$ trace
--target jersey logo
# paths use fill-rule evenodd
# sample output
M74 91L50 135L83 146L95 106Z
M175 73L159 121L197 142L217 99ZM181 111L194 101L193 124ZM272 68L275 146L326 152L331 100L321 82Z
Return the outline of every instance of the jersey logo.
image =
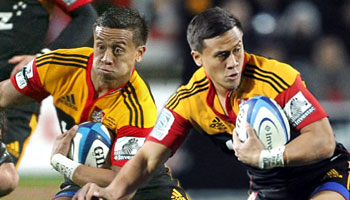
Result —
M174 188L172 192L171 200L186 200L186 199L179 191Z
M34 74L33 73L33 61L32 61L28 63L28 64L24 66L22 70L15 75L15 79L18 87L21 89L25 88L28 84L28 79L32 78Z
M333 169L332 169L328 171L326 175L322 178L322 181L329 179L337 178L341 178L340 179L344 177L340 174L339 173L337 170Z
M294 127L298 126L301 122L315 110L315 108L305 97L301 92L299 92L291 98L287 103L284 109L286 112L287 117L291 123Z
M71 95L67 95L59 98L58 101L71 108L75 110L76 112L77 110L77 108L74 96L74 94L69 94Z
M220 129L218 130L223 130L227 129L225 125L221 122L220 118L216 117L212 120L212 123L210 125L211 128Z
M114 148L114 160L130 160L142 146L145 140L145 138L127 137L124 137L117 139L117 141Z
M0 30L11 30L13 27L13 23L9 23L11 19L14 15L17 16L21 16L24 9L25 10L27 7L27 3L26 5L23 1L19 1L16 5L15 3L12 8L14 10L11 12L0 12Z
M167 135L169 130L173 123L175 119L175 118L172 113L168 110L167 109L163 109L160 114L158 118L157 122L154 128L151 132L150 136L151 136L159 140L162 140Z
M13 27L13 23L8 23L13 15L11 12L0 12L0 30L11 30Z
M103 110L97 107L95 107L93 112L92 113L92 119L94 122L98 122L102 123L102 122L104 118L105 112L104 114Z

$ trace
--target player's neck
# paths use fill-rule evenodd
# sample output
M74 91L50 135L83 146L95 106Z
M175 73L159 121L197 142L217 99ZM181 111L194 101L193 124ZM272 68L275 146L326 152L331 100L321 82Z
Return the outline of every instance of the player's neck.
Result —
M128 79L126 80L121 80L123 79L117 80L107 80L102 77L99 76L95 77L92 76L92 82L94 87L95 93L95 98L101 97L110 91L119 87L127 83Z

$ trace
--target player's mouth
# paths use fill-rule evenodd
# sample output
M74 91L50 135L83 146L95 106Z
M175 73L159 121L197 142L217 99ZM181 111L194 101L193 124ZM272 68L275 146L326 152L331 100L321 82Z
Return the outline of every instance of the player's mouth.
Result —
M106 68L101 67L97 69L99 70L99 71L103 73L112 73L113 71Z
M229 80L233 81L239 78L239 73L233 73L228 75L225 77Z

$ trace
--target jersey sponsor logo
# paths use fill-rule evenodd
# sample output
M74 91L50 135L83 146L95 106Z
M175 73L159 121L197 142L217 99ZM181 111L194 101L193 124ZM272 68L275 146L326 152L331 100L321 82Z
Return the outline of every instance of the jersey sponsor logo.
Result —
M19 88L20 89L21 89L25 88L28 84L27 79L25 77L24 70L23 70L19 72L18 72L15 77L16 83Z
M97 107L95 107L93 112L92 113L92 119L94 122L98 122L102 123L102 122L104 118L105 112L104 114L103 110Z
M163 109L160 114L156 124L152 131L150 135L151 136L159 140L162 140L168 134L169 130L173 123L175 119L175 118L172 113L168 110L167 109Z
M8 23L13 15L12 12L0 12L0 30L11 30L13 27L13 23Z
M10 23L12 17L15 16L21 16L23 12L27 7L27 4L23 1L19 1L19 2L13 5L12 8L12 12L0 12L0 30L9 30L13 29L13 23Z
M33 69L33 61L35 60L30 61L28 64L25 65L23 69L24 69L25 78L28 79L32 78L34 76Z
M287 117L291 123L294 127L298 126L301 122L315 110L315 108L305 97L302 93L303 92L299 92L291 98L287 103L284 109L286 113Z
M145 138L135 137L123 137L118 139L117 140L114 149L114 160L118 161L119 160L130 160L142 146L145 140Z
M223 124L225 123L222 123L219 117L215 117L212 121L212 123L210 125L211 129L212 128L218 129L222 131L222 130L226 130L228 128Z
M78 0L63 0L64 3L68 6L70 6L76 2Z
M187 200L179 191L174 188L172 192L171 199L172 200Z
M71 108L76 111L77 111L77 108L75 100L74 94L70 94L70 95L63 96L58 99L58 101Z

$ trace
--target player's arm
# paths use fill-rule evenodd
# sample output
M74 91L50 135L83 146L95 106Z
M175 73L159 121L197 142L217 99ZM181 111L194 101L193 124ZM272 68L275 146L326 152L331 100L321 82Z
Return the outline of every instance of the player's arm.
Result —
M171 154L171 149L162 144L151 141L146 141L145 143L132 159L125 164L121 170L108 187L104 188L99 187L95 184L90 183L86 185L74 196L73 200L87 200L92 199L93 196L97 197L101 197L107 199L130 199L139 187L149 179L158 167L164 163L168 159Z
M1 179L0 188L0 197L4 196L8 194L14 190L17 187L19 179L17 171L13 163L12 162L8 162L6 163L0 164L0 181Z
M295 105L291 105L292 100L298 101L302 104L304 112L292 112L291 109L284 109L290 121L291 129L293 125L296 130L300 130L300 135L296 136L294 139L284 146L270 150L271 151L264 150L261 142L256 135L252 127L248 126L247 130L248 138L243 144L239 139L236 132L234 130L233 137L234 143L233 147L236 155L240 161L253 166L263 168L268 168L288 166L298 166L312 164L331 157L333 154L336 146L334 135L326 113L319 103L305 87L302 82L299 76L293 85L283 95L289 92L293 95L287 95L287 102L285 107L292 107L296 108ZM269 160L272 164L266 167L263 165L263 160Z
M289 143L286 146L284 154L284 161L287 166L297 166L301 165L310 164L323 160L332 156L334 152L336 144L334 135L330 124L328 118L325 117L302 128L301 131L301 135L297 137Z
M136 192L137 188L139 187L149 179L155 171L160 165L164 164L171 154L171 149L162 144L150 141L147 141L133 158L123 167L118 175L106 189L108 191L112 192L113 199L122 199L126 197L129 197Z
M0 181L1 179L0 186L0 197L4 196L8 194L14 190L17 186L18 185L19 177L16 169L14 164L12 163L12 159L6 149L6 145L2 142L0 140ZM0 135L1 137L1 132Z
M0 84L0 109L4 109L5 108L24 104L29 102L34 101L34 100L28 97L27 97L21 93L15 88L9 78L8 80L1 81Z

